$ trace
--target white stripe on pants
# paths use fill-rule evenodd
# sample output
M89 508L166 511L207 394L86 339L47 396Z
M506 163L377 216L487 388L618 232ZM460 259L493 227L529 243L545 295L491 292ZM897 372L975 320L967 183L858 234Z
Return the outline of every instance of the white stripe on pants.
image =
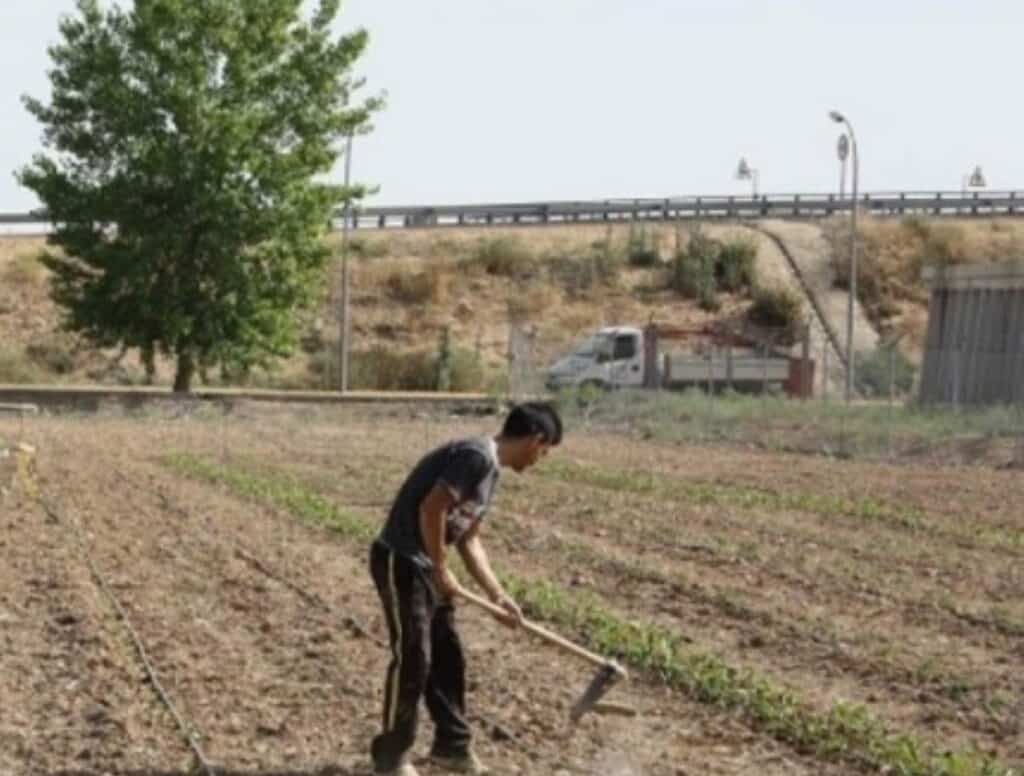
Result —
M395 579L395 553L390 551L388 562L389 566L388 577L389 589L391 600L392 616L396 634L396 639L393 649L393 667L390 678L391 694L388 700L388 710L385 733L394 729L397 715L403 652L404 646L402 642L403 635L397 587Z

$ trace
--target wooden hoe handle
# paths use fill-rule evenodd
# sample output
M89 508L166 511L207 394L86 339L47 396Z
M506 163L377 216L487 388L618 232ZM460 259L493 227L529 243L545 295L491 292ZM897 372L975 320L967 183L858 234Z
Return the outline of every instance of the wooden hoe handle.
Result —
M598 666L613 666L617 673L624 676L624 670L611 660L594 653L544 628L537 624L524 619L521 627L537 636L559 647L565 651ZM468 601L494 615L501 616L507 615L506 610L467 590L460 588L459 595Z

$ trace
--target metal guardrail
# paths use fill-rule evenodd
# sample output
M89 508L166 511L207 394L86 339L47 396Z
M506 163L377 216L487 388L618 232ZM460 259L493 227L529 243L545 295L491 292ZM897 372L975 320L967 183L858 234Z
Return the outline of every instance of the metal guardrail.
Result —
M841 199L834 193L752 196L708 196L524 203L369 208L353 210L350 226L364 228L529 224L728 218L735 219L780 218L822 218L850 210L853 204L849 198ZM871 193L858 197L858 207L865 211L883 215L927 214L942 216L967 215L1005 215L1024 214L1024 192L917 192Z
M350 226L354 228L399 228L445 226L501 225L693 219L820 218L851 210L852 201L834 194L766 194L757 196L692 196L680 197L425 206L390 206L352 209ZM866 212L884 215L926 214L935 216L978 215L1024 215L1024 191L965 192L959 191L922 192L920 191L866 193L857 198L858 207ZM37 211L30 213L0 213L0 225L44 226L50 224L46 212ZM343 214L339 210L332 222L333 227L341 229Z

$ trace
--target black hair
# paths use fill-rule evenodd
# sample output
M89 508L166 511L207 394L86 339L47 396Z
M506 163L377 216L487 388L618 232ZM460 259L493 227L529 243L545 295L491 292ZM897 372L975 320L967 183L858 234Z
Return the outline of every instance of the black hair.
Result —
M527 402L514 406L506 418L502 431L502 436L509 438L521 438L541 434L547 443L553 446L558 445L562 438L562 421L556 409L550 404L543 402Z

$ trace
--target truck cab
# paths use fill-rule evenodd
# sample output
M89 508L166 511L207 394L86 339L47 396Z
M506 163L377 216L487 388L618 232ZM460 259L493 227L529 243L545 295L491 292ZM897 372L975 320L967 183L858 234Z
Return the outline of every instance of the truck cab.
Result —
M643 385L644 371L644 354L643 331L637 327L625 326L603 327L576 344L567 355L557 360L549 369L546 384L550 390L587 385L604 388L638 388Z

